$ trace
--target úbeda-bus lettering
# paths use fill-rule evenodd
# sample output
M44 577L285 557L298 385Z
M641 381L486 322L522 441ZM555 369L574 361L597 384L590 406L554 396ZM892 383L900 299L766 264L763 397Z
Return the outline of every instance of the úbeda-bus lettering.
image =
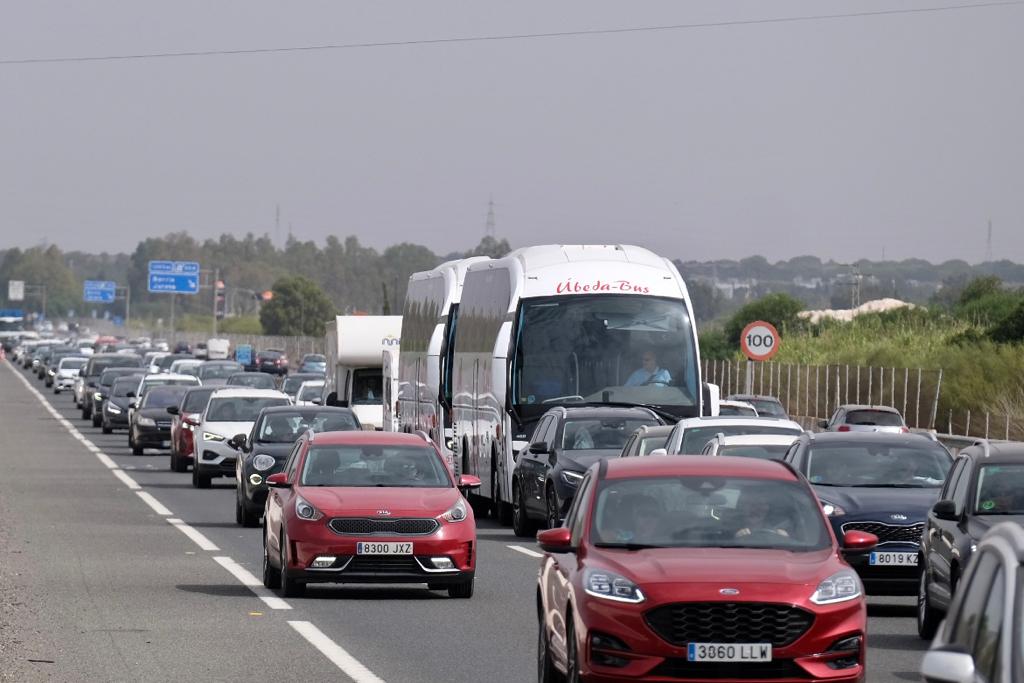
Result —
M627 280L615 280L605 281L599 279L591 283L583 283L570 278L557 284L556 293L618 292L644 294L649 294L651 290L648 286L637 284Z

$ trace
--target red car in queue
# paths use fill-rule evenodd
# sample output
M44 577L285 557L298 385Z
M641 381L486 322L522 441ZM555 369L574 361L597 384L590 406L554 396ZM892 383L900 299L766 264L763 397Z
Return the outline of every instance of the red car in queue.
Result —
M562 527L540 532L537 538L544 552L537 587L539 680L612 682L635 681L864 681L866 610L863 588L857 574L843 559L843 554L867 552L877 544L877 537L860 531L847 532L840 547L814 493L803 478L783 462L736 457L670 456L606 460L589 468Z
M170 469L175 472L186 472L194 459L194 430L199 426L201 416L206 407L210 397L218 387L209 387L199 386L190 389L184 394L178 405L168 408L167 412L172 415L171 426L171 442Z
M267 478L269 490L265 506L263 581L268 588L279 588L285 597L302 595L308 583L425 583L430 590L446 589L452 598L469 598L473 595L477 544L475 519L463 493L480 485L479 478L465 475L456 480L433 444L420 435L361 431L314 433L309 431L299 438L282 471Z

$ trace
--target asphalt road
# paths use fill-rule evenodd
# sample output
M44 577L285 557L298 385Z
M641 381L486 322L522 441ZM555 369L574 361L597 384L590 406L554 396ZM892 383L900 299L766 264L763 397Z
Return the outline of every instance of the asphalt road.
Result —
M233 480L215 480L214 490L193 490L189 475L169 472L167 452L147 451L145 456L131 456L125 432L104 435L79 416L69 392L54 396L34 377L5 362L0 369L0 554L0 680L249 680L253 679L411 683L446 681L526 682L534 680L536 548L488 520L480 520L476 595L467 602L417 588L310 586L306 598L281 600L257 584L261 569L261 531L235 525ZM869 600L869 681L914 681L925 644L915 636L913 598L881 598Z

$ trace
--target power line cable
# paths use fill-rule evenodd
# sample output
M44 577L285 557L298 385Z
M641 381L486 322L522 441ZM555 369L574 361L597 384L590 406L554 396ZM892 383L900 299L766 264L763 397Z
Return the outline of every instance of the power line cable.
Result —
M666 25L577 30L537 33L473 36L395 41L332 44L225 50L211 50L66 57L48 57L13 59L0 59L0 66L81 62L122 61L175 58L285 53L353 49L394 47L557 38L700 29L740 26L822 21L870 17L917 14L1024 5L1024 0L1000 0L980 3L825 14Z

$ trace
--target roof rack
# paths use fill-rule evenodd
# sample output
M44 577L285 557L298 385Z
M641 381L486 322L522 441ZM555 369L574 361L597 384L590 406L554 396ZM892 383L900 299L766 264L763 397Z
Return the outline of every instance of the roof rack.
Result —
M988 439L980 439L975 441L974 445L981 446L984 459L985 458L989 458L991 454L991 448L990 443Z

